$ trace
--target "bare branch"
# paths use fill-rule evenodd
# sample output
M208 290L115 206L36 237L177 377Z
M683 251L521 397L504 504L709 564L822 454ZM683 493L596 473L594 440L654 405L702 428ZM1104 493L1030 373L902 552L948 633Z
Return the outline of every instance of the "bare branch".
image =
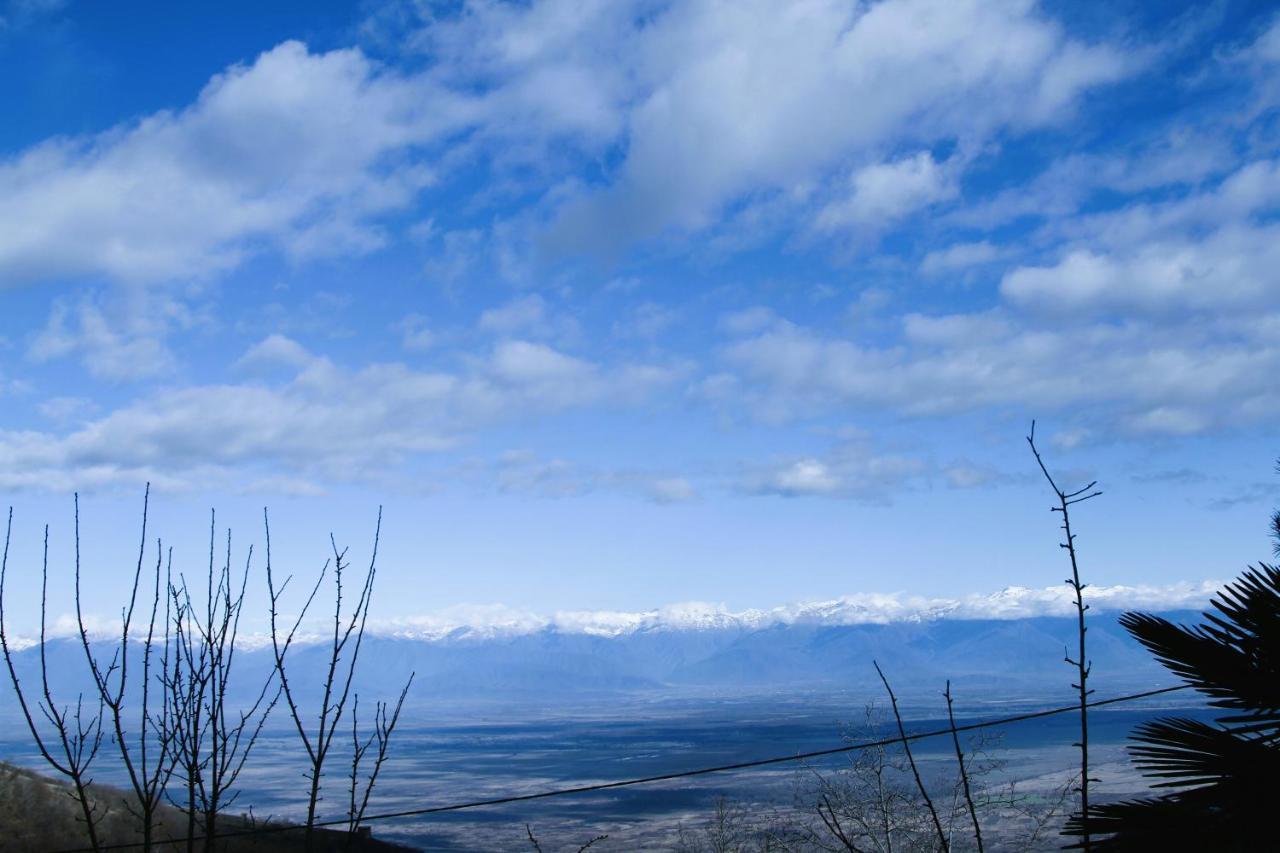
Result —
M889 695L902 744L910 765L917 786L930 814L936 830L940 846L944 853L949 852L949 845L933 803L922 781L907 738L900 714L896 697L887 679L876 661L872 661Z

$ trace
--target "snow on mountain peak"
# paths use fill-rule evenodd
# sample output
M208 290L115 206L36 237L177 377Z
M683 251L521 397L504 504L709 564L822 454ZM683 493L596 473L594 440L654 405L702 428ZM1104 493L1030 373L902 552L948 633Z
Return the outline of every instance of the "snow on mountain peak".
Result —
M543 631L611 637L646 631L753 630L779 625L846 625L933 621L943 619L1014 619L1041 616L1067 616L1075 612L1072 589L1065 585L1040 589L1012 585L992 594L973 594L958 598L927 597L895 593L857 593L830 600L786 604L767 609L730 610L726 605L706 602L681 602L646 611L558 611L550 617L503 605L460 606L417 617L379 622L374 631L401 637L440 640L474 640L524 635ZM1094 612L1135 609L1160 611L1203 608L1221 584L1214 581L1177 583L1165 586L1091 586L1085 596Z

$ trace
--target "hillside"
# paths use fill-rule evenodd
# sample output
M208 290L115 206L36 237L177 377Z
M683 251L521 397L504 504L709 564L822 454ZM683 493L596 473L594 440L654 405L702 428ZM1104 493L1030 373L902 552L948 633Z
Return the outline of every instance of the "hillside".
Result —
M87 844L77 805L67 784L50 777L0 761L0 853L32 853L36 851L74 850ZM116 788L95 784L92 788L96 804L104 814L98 827L100 840L103 845L120 845L141 841L128 808L130 797ZM292 829L255 837L233 837L225 839L218 848L226 853L293 853L304 849L301 830ZM321 853L351 850L363 853L406 853L410 848L367 837L359 837L348 846L346 833L322 830L313 848ZM166 805L161 811L158 836L173 838L185 837L186 813ZM254 827L265 827L271 824L241 816L227 815L220 818L227 833L243 832ZM178 851L185 846L175 843L157 845L156 851Z

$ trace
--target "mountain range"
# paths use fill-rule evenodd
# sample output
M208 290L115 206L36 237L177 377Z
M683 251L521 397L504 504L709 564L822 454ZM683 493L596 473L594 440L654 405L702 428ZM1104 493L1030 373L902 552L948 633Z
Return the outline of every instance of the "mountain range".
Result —
M930 600L917 607L892 597L854 598L737 614L699 604L643 613L550 619L541 623L497 618L482 624L402 624L369 633L362 645L357 688L364 696L393 697L411 672L416 673L411 703L420 704L445 700L512 701L550 705L618 697L713 697L879 693L880 685L871 662L876 660L904 694L936 694L948 678L970 701L1033 697L1070 699L1068 668L1062 662L1065 648L1075 644L1075 617L1061 612L1058 593L1015 588L967 601ZM1104 609L1109 601L1140 606L1141 596L1101 592L1090 614L1089 648L1094 667L1093 685L1100 694L1167 684L1169 676L1117 623L1118 609ZM83 652L77 640L61 638L49 641L47 653L54 694L71 699L88 685ZM240 701L252 695L271 671L272 652L264 637L247 635L238 651L234 681ZM321 683L327 662L326 646L314 636L288 652L290 682L307 689ZM29 688L38 685L39 648L29 645L14 654L20 677ZM1164 594L1161 603L1203 604L1208 593L1188 587L1180 597ZM1159 609L1174 621L1196 621L1199 608ZM14 708L6 678L0 692L5 708ZM99 639L93 645L107 659L114 646ZM132 667L139 673L135 644Z

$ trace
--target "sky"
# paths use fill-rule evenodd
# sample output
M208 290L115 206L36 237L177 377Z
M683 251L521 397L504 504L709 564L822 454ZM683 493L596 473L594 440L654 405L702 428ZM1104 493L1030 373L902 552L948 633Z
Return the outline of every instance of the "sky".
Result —
M144 484L151 483L147 564L159 538L184 573L204 571L211 521L261 571L264 507L270 507L274 564L313 578L334 537L366 561L383 506L375 615L392 620L457 608L639 611L693 600L742 609L868 593L953 597L1059 584L1066 570L1049 493L1024 440L1032 420L1049 467L1067 488L1096 479L1105 494L1075 511L1085 577L1103 585L1180 585L1227 578L1270 553L1265 522L1280 498L1280 17L1269 2L1083 4L1024 0L575 0L168 4L0 0L0 497L14 508L7 583L10 621L29 630L38 618L43 525L50 524L50 613L65 613L73 569L73 493L79 492L86 609L109 620L136 565Z

